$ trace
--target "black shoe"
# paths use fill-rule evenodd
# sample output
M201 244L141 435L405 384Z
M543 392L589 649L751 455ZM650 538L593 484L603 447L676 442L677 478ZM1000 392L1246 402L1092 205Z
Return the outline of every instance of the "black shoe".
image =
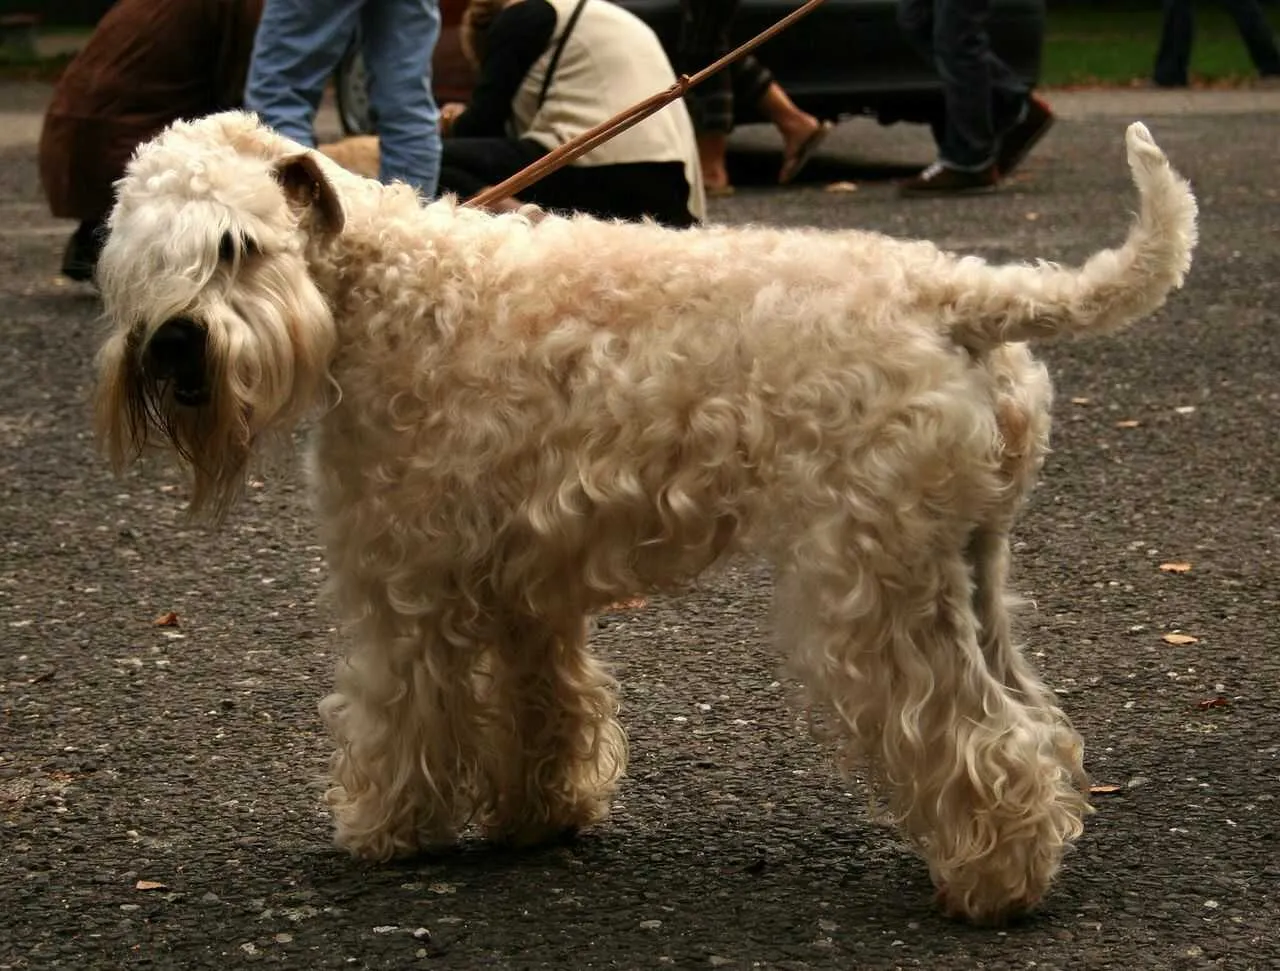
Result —
M1035 96L1029 96L1023 117L1003 135L997 155L996 164L1001 178L1007 177L1020 164L1054 124L1055 118L1047 104Z
M92 282L104 240L105 228L101 223L94 221L84 221L69 240L64 252L61 268L62 275L76 282Z
M934 163L914 177L899 184L899 194L907 196L973 194L995 190L998 181L997 166L993 163L979 170L969 171L952 168L940 161Z

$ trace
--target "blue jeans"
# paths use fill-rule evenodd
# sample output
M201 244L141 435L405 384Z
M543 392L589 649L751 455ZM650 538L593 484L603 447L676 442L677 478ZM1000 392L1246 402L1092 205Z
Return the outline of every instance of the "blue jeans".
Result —
M1164 0L1164 21L1153 73L1155 83L1162 86L1184 86L1188 84L1188 72L1194 36L1194 0ZM1235 21L1256 68L1261 75L1280 75L1280 54L1274 34L1257 0L1220 0Z
M266 124L304 145L314 146L314 120L324 87L359 27L368 74L371 104L377 115L380 144L380 175L383 181L402 180L429 198L437 193L441 151L438 111L431 89L431 61L440 29L439 0L267 0L255 39L245 95L246 107L258 113Z
M944 88L944 116L933 126L941 161L953 168L966 171L977 171L994 162L1001 135L1020 120L1026 108L1031 86L992 51L987 28L992 0L899 0L898 23L912 46L935 66Z

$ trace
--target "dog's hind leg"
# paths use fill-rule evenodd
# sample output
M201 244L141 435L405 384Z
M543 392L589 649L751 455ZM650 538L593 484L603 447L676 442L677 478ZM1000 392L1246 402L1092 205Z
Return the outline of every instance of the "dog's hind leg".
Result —
M493 838L517 845L537 844L599 821L608 811L609 799L626 763L626 738L616 716L615 681L590 653L586 643L586 624L581 617L560 618L558 622L525 617L506 623L490 665L493 720L487 727L482 804L479 822Z
M1059 760L1082 791L1088 791L1088 779L1083 767L1083 742L1058 705L1055 697L1025 657L1013 634L1006 583L1010 558L1008 534L1000 527L985 525L975 530L966 549L966 557L973 575L973 605L982 652L991 676L1005 685L1027 708L1029 714L1040 719L1055 739Z
M979 641L990 673L1027 706L1029 712L1040 717L1056 739L1059 757L1082 790L1088 790L1082 764L1083 744L1050 691L1027 660L1014 637L1011 620L1011 596L1007 593L1010 562L1010 536L1017 514L1032 491L1047 451L1051 389L1043 367L1031 361L1024 349L1005 348L988 356L988 365L992 367L996 392L992 407L1000 431L1000 500L974 529L964 550L973 581L972 604L979 634ZM1001 369L1014 379L1000 380Z
M1086 802L1064 768L1039 712L992 673L981 647L961 526L950 527L955 536L924 535L918 518L908 548L890 538L904 531L849 536L840 551L827 539L811 545L785 583L804 612L805 641L795 646L797 665L819 714L827 714L848 761L865 767L887 802L887 811L924 855L948 911L981 922L998 921L1039 901L1058 869L1065 845L1080 834Z

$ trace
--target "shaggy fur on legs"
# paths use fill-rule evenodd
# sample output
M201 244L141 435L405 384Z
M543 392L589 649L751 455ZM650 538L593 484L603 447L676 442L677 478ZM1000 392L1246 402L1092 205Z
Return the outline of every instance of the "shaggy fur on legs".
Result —
M340 845L377 860L447 840L472 819L497 838L526 844L600 820L626 760L612 680L588 647L583 620L612 601L682 584L738 550L766 555L776 565L779 641L844 762L867 773L884 809L925 857L948 910L978 921L998 920L1041 899L1087 814L1081 741L1013 640L1005 600L1010 531L1047 451L1051 385L1024 341L1112 332L1154 311L1185 277L1195 239L1195 200L1141 124L1128 129L1128 156L1142 205L1125 242L1072 269L1046 264L1000 266L873 234L756 228L668 230L653 225L489 215L360 178L261 127L251 115L232 113L175 125L139 151L121 184L98 274L113 332L101 352L99 432L119 465L159 432L193 468L192 506L221 515L238 493L250 455L272 433L317 416L311 469L334 592L352 645L322 712L336 739L331 799Z

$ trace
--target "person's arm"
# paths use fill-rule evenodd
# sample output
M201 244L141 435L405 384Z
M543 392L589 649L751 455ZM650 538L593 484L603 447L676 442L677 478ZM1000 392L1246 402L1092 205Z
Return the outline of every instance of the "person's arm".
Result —
M513 101L528 71L549 46L556 24L555 9L545 0L521 0L504 9L494 20L489 32L485 54L471 99L465 111L452 123L450 137L500 137L507 134L506 125L511 114Z

